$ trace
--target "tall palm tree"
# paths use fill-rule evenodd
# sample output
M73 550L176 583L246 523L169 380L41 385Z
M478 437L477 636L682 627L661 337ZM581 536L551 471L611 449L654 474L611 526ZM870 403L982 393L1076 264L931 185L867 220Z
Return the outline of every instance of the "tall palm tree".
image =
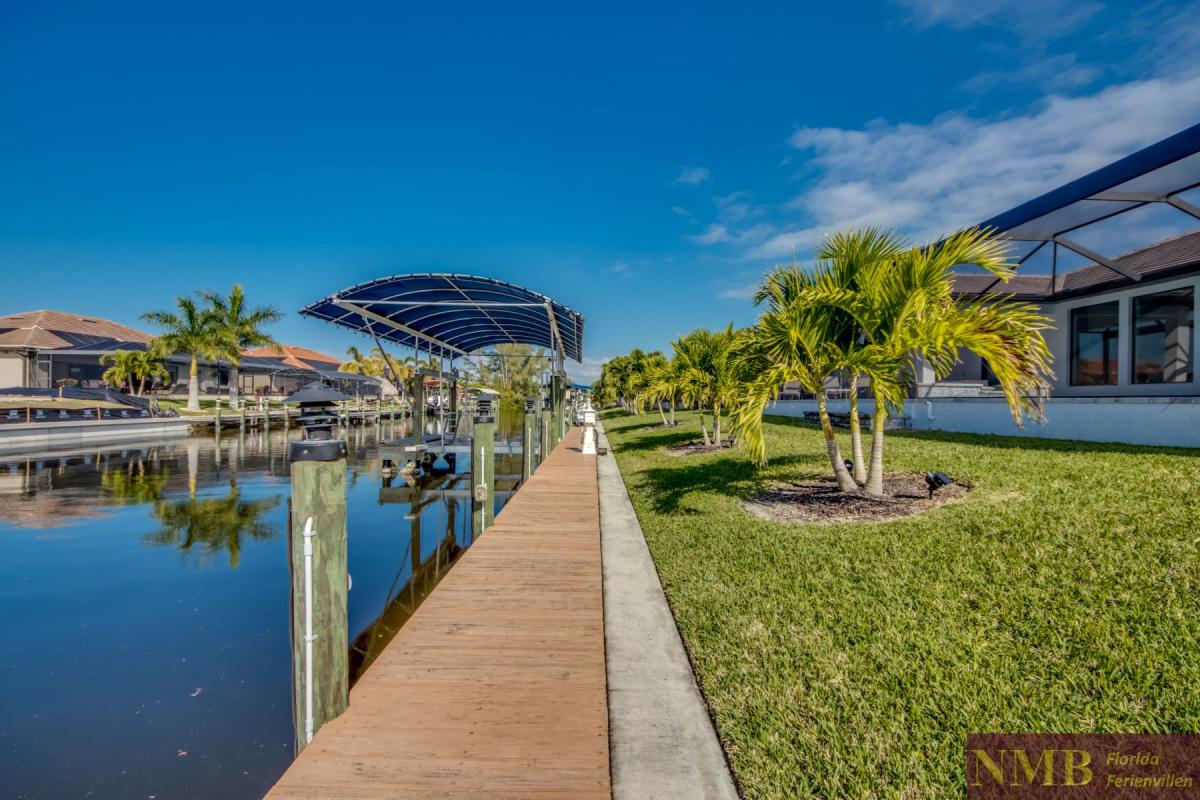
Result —
M278 343L264 330L266 326L282 319L283 315L275 307L270 305L251 308L247 306L242 286L235 283L228 296L212 291L200 292L201 296L208 304L218 321L218 328L231 345L226 355L231 365L229 375L229 399L231 408L239 407L239 368L242 352L248 348L269 346L278 347Z
M181 296L176 299L176 311L153 311L143 314L141 318L160 327L161 331L155 342L160 351L184 354L190 357L187 410L199 411L198 359L234 358L236 347L227 334L217 313L210 307L201 307L193 297Z

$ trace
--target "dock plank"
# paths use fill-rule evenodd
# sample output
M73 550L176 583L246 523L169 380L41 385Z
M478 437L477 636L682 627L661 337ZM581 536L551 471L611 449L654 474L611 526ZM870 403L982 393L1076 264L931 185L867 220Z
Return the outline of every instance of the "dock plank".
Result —
M267 796L275 799L310 798L357 800L364 798L546 798L611 798L598 491L596 458L579 453L580 429L573 429L419 608L351 692L349 711L321 729Z

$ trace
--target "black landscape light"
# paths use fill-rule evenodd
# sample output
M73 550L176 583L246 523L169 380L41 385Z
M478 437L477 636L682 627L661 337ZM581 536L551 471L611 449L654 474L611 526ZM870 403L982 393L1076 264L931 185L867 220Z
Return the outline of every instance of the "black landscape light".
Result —
M935 492L954 483L954 480L944 472L927 472L925 475L925 480L929 493L929 498L932 499Z
M495 422L495 405L493 399L488 396L480 395L476 401L474 415L474 422L479 423L491 423Z
M537 397L526 397L524 407L526 413L535 413L537 409Z
M305 439L311 441L327 441L333 439L333 429L337 422L336 403L351 399L334 389L315 381L304 385L295 393L284 399L283 403L299 403L300 413L297 421L305 433Z

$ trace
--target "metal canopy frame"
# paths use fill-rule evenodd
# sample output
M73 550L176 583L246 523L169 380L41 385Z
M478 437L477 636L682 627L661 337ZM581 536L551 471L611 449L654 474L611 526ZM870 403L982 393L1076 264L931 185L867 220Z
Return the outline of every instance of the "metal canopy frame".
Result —
M303 308L299 313L416 350L426 350L430 355L453 360L498 344L515 343L546 347L553 352L560 372L564 358L582 361L584 317L569 308L527 288L494 279L462 274L421 273L393 276L351 286Z
M1179 196L1200 186L1200 123L981 223L980 228L996 230L1003 238L1018 242L1037 243L1016 262L1021 265L1048 244L1053 248L1050 294L1058 292L1057 263L1060 246L1108 269L1121 279L1137 282L1143 278L1140 274L1081 244L1067 234L1127 212L1153 204L1163 204L1200 221L1200 208Z

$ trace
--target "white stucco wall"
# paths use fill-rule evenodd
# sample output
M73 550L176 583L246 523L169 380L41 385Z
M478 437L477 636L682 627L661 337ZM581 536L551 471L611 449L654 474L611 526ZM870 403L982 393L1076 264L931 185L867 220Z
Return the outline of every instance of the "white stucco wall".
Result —
M1016 428L1005 400L997 398L950 398L908 401L905 412L910 417L913 430L937 430L951 432L1005 435L1163 446L1200 447L1200 398L1179 397L1173 398L1053 398L1047 403L1045 423L1026 422L1024 429ZM816 411L815 400L777 401L765 413L785 416L802 417L805 411ZM830 410L844 412L849 408L847 401L829 401ZM873 413L873 401L860 400L860 412Z
M18 353L6 352L0 352L0 388L21 387L25 385L25 358Z

